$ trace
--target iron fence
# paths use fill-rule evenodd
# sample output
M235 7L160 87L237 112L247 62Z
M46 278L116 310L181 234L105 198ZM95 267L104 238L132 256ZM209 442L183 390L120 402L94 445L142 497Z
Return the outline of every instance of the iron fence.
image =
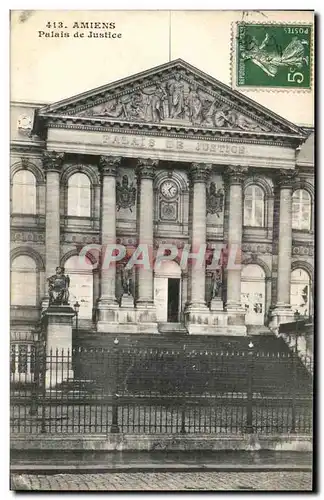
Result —
M45 343L38 342L33 349L24 352L24 362L30 369L17 372L11 368L11 432L16 433L45 433L104 434L121 432L134 434L183 433L225 434L230 433L312 433L312 376L294 352L255 352L254 347L243 350L213 350L197 351L189 349L128 349L117 346L111 349L80 348L67 351L46 352Z

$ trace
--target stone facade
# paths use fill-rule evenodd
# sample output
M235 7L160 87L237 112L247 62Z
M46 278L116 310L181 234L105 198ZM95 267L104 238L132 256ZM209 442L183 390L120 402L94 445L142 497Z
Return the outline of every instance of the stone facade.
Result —
M312 315L312 301L314 254L313 235L314 178L313 130L296 126L182 61L175 61L125 80L48 106L12 103L11 160L11 187L12 191L11 230L12 275L15 280L24 269L17 260L21 255L33 259L35 302L12 299L12 329L28 331L36 325L48 299L46 281L59 263L67 267L74 287L73 300L81 300L80 327L103 332L158 333L162 323L182 323L190 334L244 334L248 324L275 326L291 320L293 313L291 276L294 270L303 270L309 278L304 310L308 315ZM160 268L140 266L132 269L128 277L129 293L126 301L123 270L130 255L141 244L147 245L151 264L163 245L173 245L179 251L173 260L163 262ZM103 267L103 256L96 246L117 245L127 247L124 259L113 266ZM32 209L20 208L17 186L25 184L34 192L35 202ZM185 252L198 253L205 247L203 267L180 265ZM89 270L71 264L85 245L94 246L87 254ZM221 287L215 288L213 264L221 266ZM80 184L71 182L72 177L84 173L88 184ZM298 208L306 223L298 228ZM84 207L84 212L73 211L73 195L77 206ZM28 128L19 126L23 117ZM21 171L28 172L33 176L20 176Z

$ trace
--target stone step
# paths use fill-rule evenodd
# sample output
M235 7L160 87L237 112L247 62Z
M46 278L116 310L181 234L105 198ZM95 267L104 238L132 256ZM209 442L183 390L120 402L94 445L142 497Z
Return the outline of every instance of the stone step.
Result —
M176 333L183 334L188 334L188 332L185 326L181 323L162 322L158 324L158 329L160 333L171 333L178 334Z

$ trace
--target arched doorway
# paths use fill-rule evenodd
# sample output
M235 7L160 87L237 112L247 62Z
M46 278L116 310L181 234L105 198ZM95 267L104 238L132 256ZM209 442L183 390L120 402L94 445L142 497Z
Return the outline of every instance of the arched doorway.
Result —
M80 319L92 319L93 297L93 266L89 259L81 258L78 255L69 257L64 265L66 274L70 275L70 300L71 306L76 300L80 303L79 316Z
M241 282L241 302L246 311L245 322L248 325L263 325L265 316L265 272L258 264L248 264L242 267Z
M297 311L301 314L306 316L311 314L310 308L311 308L310 278L310 277L306 270L299 268L297 268L291 272L291 288L290 297L291 305L293 312Z
M178 263L174 261L162 261L160 266L155 269L154 284L154 300L156 308L157 320L159 322L164 322L175 323L180 322L181 314L182 293L181 280L181 269Z

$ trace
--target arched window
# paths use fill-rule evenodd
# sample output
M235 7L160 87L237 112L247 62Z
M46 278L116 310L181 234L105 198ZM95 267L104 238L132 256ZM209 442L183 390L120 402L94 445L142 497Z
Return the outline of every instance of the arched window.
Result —
M67 215L71 216L80 217L91 217L91 190L90 181L87 175L80 173L76 173L69 177L68 184L68 196L67 211Z
M298 268L291 272L291 294L290 299L293 312L297 311L301 314L307 316L311 314L310 307L311 301L310 278L308 273L302 269Z
M65 273L70 276L70 303L72 306L76 300L80 303L79 318L90 319L92 318L93 299L93 264L86 258L81 258L78 256L72 256L65 262Z
M37 304L37 267L34 259L26 255L21 255L12 260L11 271L11 305L36 306Z
M299 189L294 192L292 198L292 225L293 229L302 230L310 230L311 226L311 197L308 191L304 189Z
M28 170L20 170L14 174L13 179L12 202L12 209L13 213L30 214L36 214L36 179L33 173Z
M244 225L247 226L264 227L264 192L262 188L257 185L250 185L245 189L244 198Z

